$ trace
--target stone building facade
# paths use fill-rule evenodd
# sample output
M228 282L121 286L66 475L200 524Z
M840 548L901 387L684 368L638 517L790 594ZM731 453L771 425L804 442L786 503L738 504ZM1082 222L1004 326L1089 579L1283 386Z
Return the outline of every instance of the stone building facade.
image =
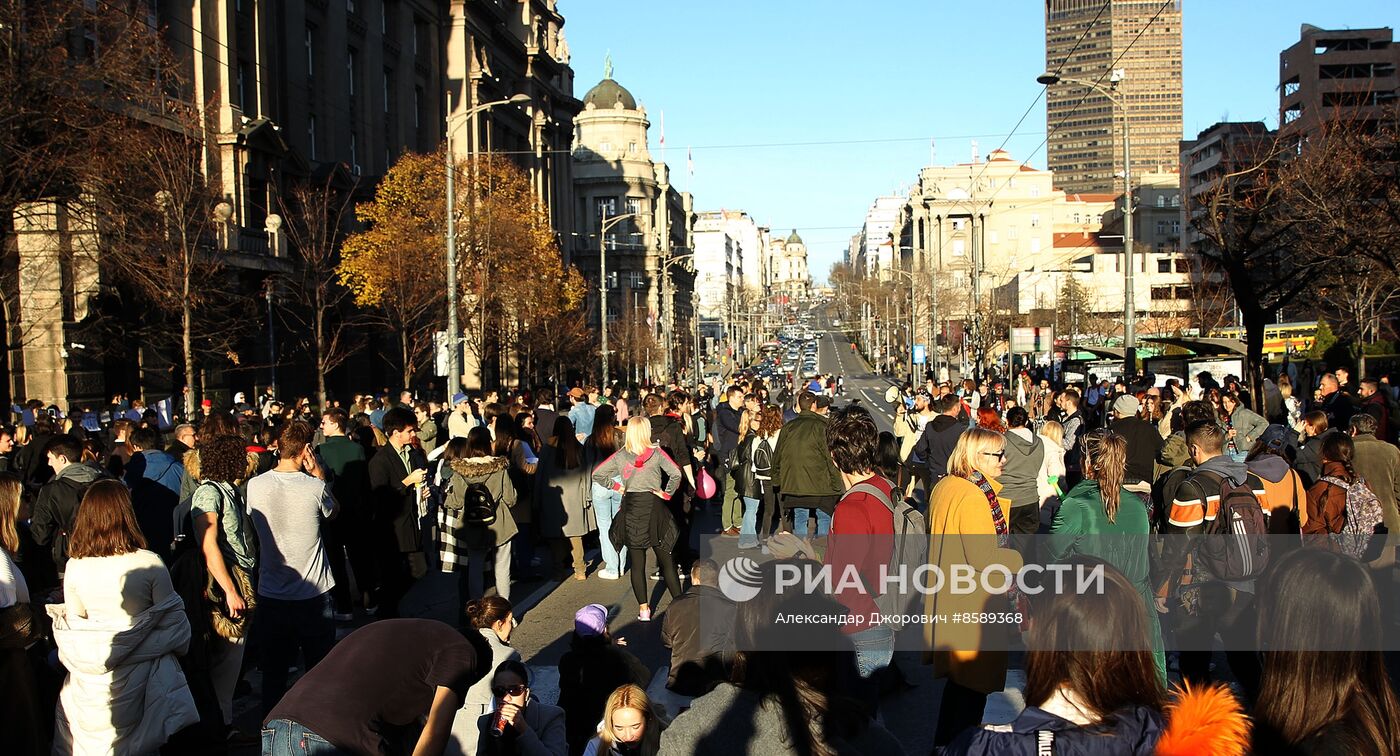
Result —
M649 122L646 111L629 91L612 78L611 61L607 62L604 78L584 95L582 109L574 120L576 131L573 147L573 229L568 257L589 283L591 303L587 308L591 327L599 327L600 262L607 272L607 326L611 332L629 322L646 321L659 343L670 339L674 364L684 364L679 355L693 326L695 277L693 261L682 260L693 251L694 212L691 196L671 185L668 164L653 160L648 145ZM665 363L665 350L656 350L651 368L658 371Z
M200 105L212 132L203 155L204 171L222 191L215 253L224 255L230 276L255 289L271 274L295 264L276 213L291 181L342 173L367 200L378 180L405 151L431 152L443 141L450 117L456 153L506 153L527 171L560 239L573 228L571 140L574 116L583 105L573 97L573 72L557 0L198 0L186 3L152 1L148 21L161 30L189 88L181 95ZM10 319L12 329L66 334L10 344L10 399L95 400L121 390L130 394L178 391L179 376L169 369L170 357L141 348L117 365L83 364L69 344L85 304L82 281L64 279L61 302L46 305L51 287L44 276L18 277L19 290L8 295L28 308ZM234 390L252 391L271 380L270 365L302 358L284 338L282 349L250 343L245 365L209 364L210 390L223 400ZM79 209L42 207L17 235L26 256L89 244ZM531 97L524 105L504 105L467 117L472 108L519 94ZM363 365L371 381L395 375L375 361ZM305 377L300 368L281 371L279 378ZM269 322L280 325L275 300Z

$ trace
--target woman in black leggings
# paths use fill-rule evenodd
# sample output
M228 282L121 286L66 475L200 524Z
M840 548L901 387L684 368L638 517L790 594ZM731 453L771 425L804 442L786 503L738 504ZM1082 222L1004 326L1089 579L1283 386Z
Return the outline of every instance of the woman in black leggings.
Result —
M619 550L625 546L629 554L628 567L635 596L639 603L639 620L645 622L651 619L651 609L646 592L647 563L646 550L652 550L673 601L681 595L679 578L672 554L678 534L674 520L664 502L675 494L681 479L681 470L662 449L651 442L651 424L648 418L634 416L628 421L624 446L595 469L592 480L598 485L622 492L622 504L609 536Z

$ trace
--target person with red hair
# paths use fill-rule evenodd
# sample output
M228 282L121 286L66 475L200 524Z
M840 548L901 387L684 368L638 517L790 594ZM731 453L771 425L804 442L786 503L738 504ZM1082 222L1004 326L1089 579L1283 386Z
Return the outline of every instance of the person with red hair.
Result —
M983 405L976 411L976 423L978 427L998 432L1004 434L1006 431L1006 427L999 413L992 407L987 405Z

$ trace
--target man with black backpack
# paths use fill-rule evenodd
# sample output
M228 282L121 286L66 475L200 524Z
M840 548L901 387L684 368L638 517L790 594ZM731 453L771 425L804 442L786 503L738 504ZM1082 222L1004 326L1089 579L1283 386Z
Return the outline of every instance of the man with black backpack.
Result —
M1262 480L1223 452L1226 436L1224 429L1213 421L1199 421L1186 428L1185 438L1196 467L1177 488L1168 512L1158 573L1157 610L1174 613L1181 675L1195 684L1208 680L1213 639L1218 633L1224 644L1227 661L1250 702L1254 701L1259 687L1260 661L1252 648L1255 628L1254 601L1255 581L1269 564L1268 524L1261 505L1265 492Z
M59 579L63 578L67 559L67 544L81 500L92 483L105 476L96 468L81 462L82 445L74 436L64 434L51 437L43 447L47 463L54 473L53 477L40 488L34 507L30 533L39 546L50 546Z

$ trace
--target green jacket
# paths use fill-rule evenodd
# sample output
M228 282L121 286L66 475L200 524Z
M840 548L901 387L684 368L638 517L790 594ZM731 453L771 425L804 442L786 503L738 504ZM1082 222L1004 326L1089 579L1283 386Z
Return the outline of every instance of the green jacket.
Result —
M315 450L329 471L332 493L344 511L352 511L354 517L362 513L364 495L368 490L367 462L363 446L344 435L329 437Z
M1120 488L1119 505L1114 522L1110 522L1105 512L1098 482L1084 479L1066 494L1056 515L1047 542L1050 561L1062 561L1076 554L1101 558L1122 572L1137 589L1144 605L1158 673L1161 679L1166 680L1165 662L1155 602L1150 589L1150 528L1147 509L1141 498L1126 489Z
M804 411L782 427L772 461L772 477L780 493L791 495L822 496L840 495L844 489L840 474L833 462L827 449L825 437L827 418L810 411Z

